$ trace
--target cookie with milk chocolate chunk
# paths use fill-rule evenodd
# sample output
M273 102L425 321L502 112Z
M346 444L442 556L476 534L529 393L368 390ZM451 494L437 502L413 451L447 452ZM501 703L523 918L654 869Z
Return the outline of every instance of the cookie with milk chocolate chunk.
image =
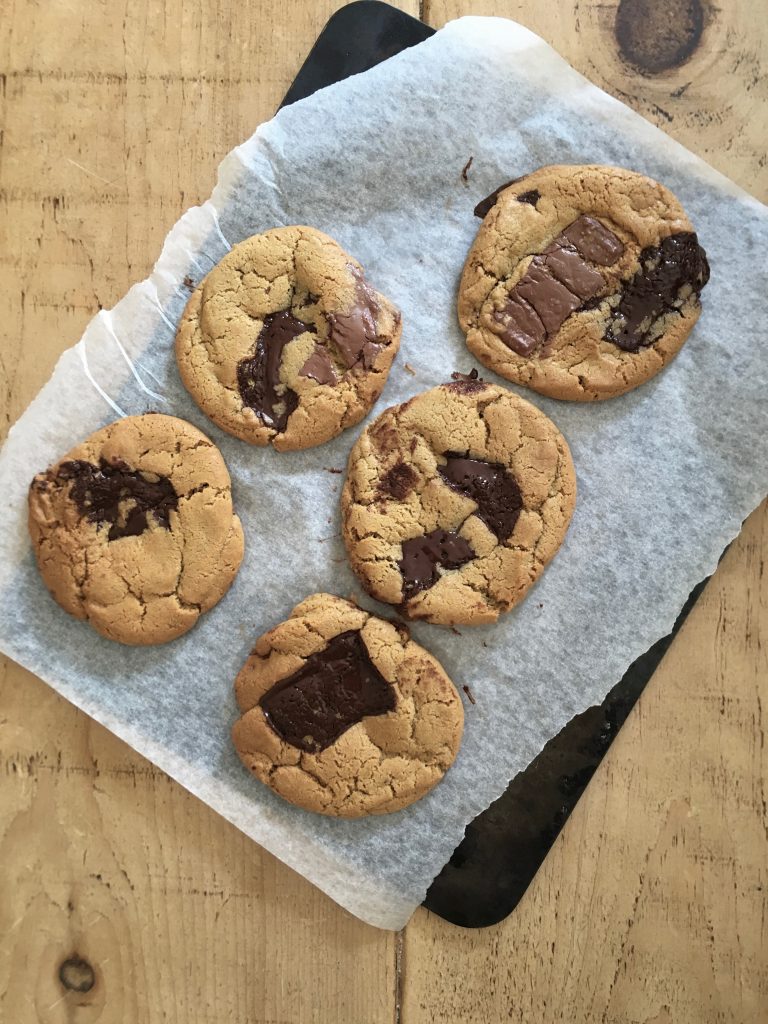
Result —
M273 229L237 244L205 278L190 297L176 336L176 358L183 383L205 414L224 430L254 445L272 444L278 450L304 449L323 443L360 421L379 397L400 343L401 317L394 305L367 282L362 267L331 238L310 227L293 226Z
M552 421L532 405L503 388L478 379L474 371L389 409L363 431L350 453L347 478L342 493L342 530L352 568L371 597L398 606L406 617L442 624L478 624L492 622L522 599L558 549L567 531L575 502L576 480L568 445Z
M485 218L465 264L459 290L458 317L470 350L486 366L510 380L557 399L592 401L621 395L653 377L677 354L701 313L700 293L710 277L706 255L680 203L668 189L643 175L620 168L593 166L548 166L503 185L476 206L475 214Z
M217 446L191 424L171 416L150 414L124 418L95 432L48 469L34 478L29 491L29 529L40 572L54 599L70 614L86 621L103 636L126 644L141 645L162 643L186 633L225 594L238 571L243 555L243 531L232 505L229 473Z
M409 637L407 629L381 619L342 599L326 594L314 594L296 607L288 618L259 639L236 679L235 690L241 716L232 728L233 743L244 765L261 781L286 800L309 811L350 819L396 811L421 798L441 780L457 755L463 728L463 707L457 691L437 660Z

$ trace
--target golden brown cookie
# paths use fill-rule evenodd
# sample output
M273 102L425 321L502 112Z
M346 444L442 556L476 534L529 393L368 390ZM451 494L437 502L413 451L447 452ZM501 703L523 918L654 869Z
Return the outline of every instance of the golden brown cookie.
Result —
M350 818L394 812L421 798L441 780L457 755L463 728L463 708L457 691L437 660L409 638L407 631L377 617L347 601L327 594L314 594L297 606L286 620L260 638L235 681L236 696L241 715L231 731L235 748L246 767L280 796L299 807L322 814Z
M392 303L366 283L361 266L332 239L309 226L276 228L238 243L204 279L192 295L180 323L176 341L176 358L183 383L202 410L222 429L254 445L272 444L278 451L309 448L327 441L362 419L380 395L399 345L402 318Z
M87 620L101 635L128 644L156 644L168 641L190 630L201 614L215 605L230 587L243 556L243 531L232 506L229 472L217 447L191 424L171 416L148 414L122 419L95 432L45 472L35 476L29 491L29 528L40 571L55 600L74 617Z
M382 413L361 435L351 451L342 496L342 531L353 570L372 597L397 606L409 617L442 625L491 623L521 600L560 546L570 521L576 497L575 473L567 443L554 424L538 409L505 389L480 380L475 376L457 378Z
M496 373L550 397L581 401L605 399L625 393L657 374L679 351L700 314L699 293L710 277L706 256L680 203L668 189L643 175L611 166L547 166L500 188L475 208L485 218L466 261L459 289L458 314L470 351Z

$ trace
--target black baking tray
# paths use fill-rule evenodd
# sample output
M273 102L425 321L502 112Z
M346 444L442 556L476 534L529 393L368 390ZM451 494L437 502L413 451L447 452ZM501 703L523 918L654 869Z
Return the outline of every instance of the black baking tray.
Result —
M423 905L451 923L471 929L495 924L511 913L527 889L564 824L707 581L695 587L679 616L672 631L636 660L599 706L591 707L571 721L509 785L506 792L468 825L464 838L431 885ZM326 24L280 106L286 106L344 78L366 70L409 47L422 42L435 32L431 27L379 0L358 0L338 10ZM509 168L509 178L530 169Z

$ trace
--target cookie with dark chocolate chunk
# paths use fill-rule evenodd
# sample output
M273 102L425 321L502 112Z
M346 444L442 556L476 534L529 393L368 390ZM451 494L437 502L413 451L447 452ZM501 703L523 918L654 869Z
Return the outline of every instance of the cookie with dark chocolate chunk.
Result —
M368 283L359 264L328 236L307 226L279 227L241 242L206 276L190 298L177 332L176 357L183 383L203 411L224 430L254 445L272 444L278 450L305 449L327 441L363 419L380 394L399 345L402 321L396 307Z
M566 533L575 502L575 474L568 446L555 424L534 406L503 388L484 382L476 376L455 375L455 379L386 411L365 430L351 450L342 499L342 531L352 567L372 597L397 606L406 617L447 625L491 623L521 600L558 549Z
M336 817L353 818L396 811L421 798L441 780L457 755L463 728L463 707L457 691L436 659L410 639L407 630L381 619L345 600L326 594L314 594L295 608L288 619L260 638L236 679L235 690L241 715L231 733L239 757L254 775L286 800L304 809Z
M29 491L29 528L40 571L53 597L64 609L110 639L137 645L162 643L186 633L226 593L239 568L243 554L243 530L232 506L229 474L217 446L191 424L171 416L148 414L124 418L99 430L34 479Z
M668 189L647 177L621 168L591 166L549 166L506 184L479 203L475 211L485 218L466 261L459 289L458 316L470 350L488 367L510 380L555 398L590 402L623 394L653 377L678 353L701 313L700 294L710 275L706 256L680 203Z

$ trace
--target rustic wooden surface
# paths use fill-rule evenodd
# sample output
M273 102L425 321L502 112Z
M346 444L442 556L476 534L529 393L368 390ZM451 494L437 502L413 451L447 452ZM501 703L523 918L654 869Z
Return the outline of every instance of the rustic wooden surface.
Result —
M0 1021L10 1024L177 1024L334 1024L598 1021L614 1024L748 1024L768 1021L768 856L766 718L760 701L766 678L768 575L763 573L768 517L765 506L753 514L665 659L516 913L496 928L463 932L420 910L400 937L379 932L356 921L20 667L6 662L0 676ZM272 112L336 2L332 0L251 0L71 0L67 3L4 0L0 32L0 404L4 433L47 378L59 353L77 339L89 318L148 272L166 232L184 209L208 195L220 158ZM768 125L768 23L747 0L561 0L557 7L534 0L408 0L400 6L436 26L462 13L505 14L538 31L578 68L765 201L768 181L764 142Z

